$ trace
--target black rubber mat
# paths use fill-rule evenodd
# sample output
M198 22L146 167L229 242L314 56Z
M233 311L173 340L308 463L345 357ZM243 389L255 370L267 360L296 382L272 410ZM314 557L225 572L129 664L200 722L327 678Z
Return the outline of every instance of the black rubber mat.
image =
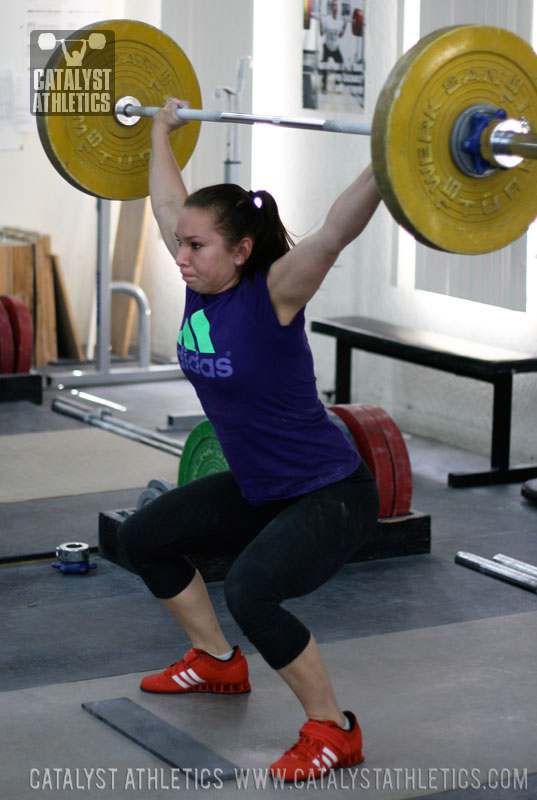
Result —
M185 379L169 381L159 381L157 386L151 382L139 384L97 386L84 389L97 398L114 402L126 408L126 412L118 412L126 421L154 429L159 426L166 426L168 415L181 412L200 413L200 405L193 389ZM40 406L28 401L6 402L0 404L0 435L7 435L79 428L83 423L51 410L52 401L55 397L68 398L72 397L68 390L64 392L47 388L43 393L43 401ZM84 400L80 400L92 411L98 411L102 406L97 402Z
M121 734L142 747L169 765L184 770L203 771L213 776L215 783L235 778L239 768L184 732L168 723L127 698L117 698L109 700L83 703L82 708Z
M67 417L53 413L50 409L50 398L45 394L42 405L36 405L28 401L2 403L0 407L0 436L49 431L74 429L80 427L81 423Z
M46 563L0 567L0 579L4 610L0 622L2 691L42 685L160 669L182 656L189 645L180 627L151 595L137 576L107 561L94 557L97 569L84 575L63 575ZM442 552L348 565L314 594L285 603L311 629L320 643L534 611L536 595L454 564L455 549L443 541ZM537 563L537 543L534 536L510 532L480 537L477 548L483 554L501 552L515 555L531 563ZM221 583L211 583L208 590L227 638L248 653L253 652L228 612Z
M143 487L137 489L50 498L13 503L0 503L0 563L8 561L36 557L55 552L56 546L66 541L82 541L93 547L98 546L98 517L103 508L116 507L117 503L134 506Z
M445 452L430 445L414 479L414 508L432 516L432 554L347 565L334 579L311 596L287 602L322 643L535 610L535 595L454 564L454 556L461 549L490 558L499 552L537 565L536 508L520 497L520 486L513 485L465 490L449 490L443 481L422 476L426 467L434 475L445 466ZM148 592L138 577L96 556L97 569L83 576L63 575L46 563L1 566L0 578L3 612L0 621L0 653L1 691L159 669L182 656L188 643L177 623ZM133 506L138 490L0 505L1 555L52 551L63 541L82 540L94 547L98 539L98 511ZM208 588L227 636L247 652L251 652L226 608L221 583ZM466 454L454 450L463 467Z

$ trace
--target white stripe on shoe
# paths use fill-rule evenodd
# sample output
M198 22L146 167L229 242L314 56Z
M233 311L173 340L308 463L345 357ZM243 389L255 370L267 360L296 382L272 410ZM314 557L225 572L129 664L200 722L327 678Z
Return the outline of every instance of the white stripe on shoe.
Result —
M173 675L172 678L181 688L185 689L189 688L189 686L186 682L185 684L178 675Z
M206 682L205 680L201 678L191 668L187 671L183 671L178 675L173 675L172 678L178 685L185 689L187 689L198 684L202 684Z
M323 749L323 758L326 762L325 755L333 762L331 763L335 764L336 763L338 759L335 753L332 751L326 746Z
M336 755L329 748L325 746L320 754L319 753L320 757L326 766L321 766L321 763L318 757L312 759L312 763L320 770L323 772L334 767L337 763L338 759Z

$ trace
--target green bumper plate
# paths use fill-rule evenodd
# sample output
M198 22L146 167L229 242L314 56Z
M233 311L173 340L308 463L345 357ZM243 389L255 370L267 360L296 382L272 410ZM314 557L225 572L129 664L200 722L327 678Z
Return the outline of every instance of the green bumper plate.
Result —
M204 420L195 427L188 437L180 461L178 479L178 485L182 485L196 479L218 472L227 471L229 467L225 458L213 427L209 420Z

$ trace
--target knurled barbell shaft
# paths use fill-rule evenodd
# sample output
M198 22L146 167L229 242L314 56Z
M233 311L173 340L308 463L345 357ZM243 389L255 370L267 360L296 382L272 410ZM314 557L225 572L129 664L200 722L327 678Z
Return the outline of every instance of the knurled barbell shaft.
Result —
M194 109L181 109L177 108L174 113L177 119L182 120L247 124L251 125L257 123L273 125L285 127L364 135L371 135L371 124L364 122L356 122L310 118L291 118L275 116L264 116L231 112L224 112ZM155 106L140 106L127 104L121 108L121 113L128 117L142 116L147 117L153 117L160 108Z

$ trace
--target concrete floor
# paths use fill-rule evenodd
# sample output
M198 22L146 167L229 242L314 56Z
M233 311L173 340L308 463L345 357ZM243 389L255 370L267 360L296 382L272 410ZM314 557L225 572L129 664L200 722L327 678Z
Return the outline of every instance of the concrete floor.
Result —
M391 799L445 795L445 800L484 798L524 800L537 797L537 720L535 716L537 636L537 595L453 564L454 554L462 548L488 557L500 552L537 564L537 508L522 499L517 485L455 491L446 487L447 471L484 467L483 457L415 437L406 437L414 472L414 508L432 516L432 552L428 555L347 565L338 576L313 595L292 602L318 638L342 706L356 711L364 732L365 761L360 767L339 771L313 785L279 787L265 782L267 766L295 741L303 718L297 701L237 631L224 606L220 583L209 589L226 630L247 651L252 683L252 694L235 697L202 696L162 697L142 693L138 687L142 673L162 668L184 654L185 637L134 576L96 557L97 570L85 577L60 575L46 562L1 565L0 592L3 601L0 705L5 722L0 733L3 766L0 775L2 797L24 800L39 794L109 799L131 796L166 798L186 789L208 798L241 798L289 791L303 795L322 790L324 798L355 796ZM47 553L51 542L74 540L77 529L97 541L96 509L106 510L123 500L128 508L142 486L128 491L87 495L54 502L45 499L0 505L3 555ZM126 697L237 766L237 775L223 782L218 771L190 771L188 743L176 759L185 772L172 767L83 710L81 704ZM100 387L88 391L129 406L129 420L152 428L165 424L166 413L198 409L186 383L133 387ZM64 430L79 424L51 413L49 392L43 406L0 404L0 436L33 431Z

